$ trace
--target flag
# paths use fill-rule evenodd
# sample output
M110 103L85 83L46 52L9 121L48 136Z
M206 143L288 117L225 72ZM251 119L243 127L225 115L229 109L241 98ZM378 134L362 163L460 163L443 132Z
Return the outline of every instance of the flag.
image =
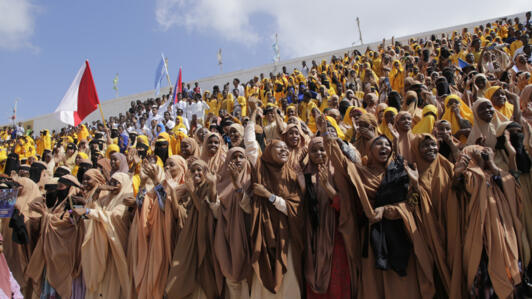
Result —
M220 47L217 54L218 65L222 65L223 64L222 61L222 50Z
M278 35L276 32L274 42L272 46L274 52L273 61L275 62L279 62L280 60L280 51L278 41Z
M459 58L458 59L458 64L459 68L463 69L464 68L470 65L465 61Z
M164 54L161 53L161 60L156 70L155 75L155 84L154 82L155 95L157 96L159 93L161 85L161 82L164 77L166 71L166 67Z
M76 127L81 121L98 107L99 101L97 93L88 60L86 60L82 65L59 105L55 111L55 116L62 122Z
M20 99L16 99L13 107L13 113L11 117L12 122L15 123L16 121L16 116L17 104L19 100Z
M182 75L181 66L179 69L179 74L174 88L173 101L174 104L177 103L178 99L178 94L181 94L182 92Z
M119 73L118 75L118 72L113 80L113 89L116 91L118 91Z

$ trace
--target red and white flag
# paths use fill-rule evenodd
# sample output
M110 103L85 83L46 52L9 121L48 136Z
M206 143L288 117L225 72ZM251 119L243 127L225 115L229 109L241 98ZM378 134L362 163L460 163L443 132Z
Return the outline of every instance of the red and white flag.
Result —
M69 125L76 126L81 123L81 121L98 107L99 101L93 78L90 69L89 62L86 60L81 67L69 88L54 113L59 120L64 123Z

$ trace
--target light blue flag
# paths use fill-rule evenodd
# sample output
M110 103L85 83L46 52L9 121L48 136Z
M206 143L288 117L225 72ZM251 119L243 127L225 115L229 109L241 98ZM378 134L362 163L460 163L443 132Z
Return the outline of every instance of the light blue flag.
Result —
M164 54L161 53L161 60L156 70L155 75L155 82L154 87L155 91L155 95L156 97L159 93L161 85L162 80L164 77L166 71L165 66L165 59Z

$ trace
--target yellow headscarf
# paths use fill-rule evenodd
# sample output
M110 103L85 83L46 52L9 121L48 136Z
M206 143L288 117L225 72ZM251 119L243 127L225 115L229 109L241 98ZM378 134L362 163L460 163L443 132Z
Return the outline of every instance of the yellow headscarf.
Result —
M336 121L333 117L329 116L326 116L327 121L334 127L336 131L339 138L343 140L347 139L346 138L345 134L343 132L339 127Z
M379 133L384 135L391 141L393 141L394 138L389 129L387 124L385 120L385 115L386 117L387 112L392 112L394 116L398 113L396 108L392 107L387 107L384 111L382 116L382 120L381 123L378 128Z
M438 112L437 108L433 105L426 105L423 109L422 113L423 117L420 122L419 122L413 127L412 132L415 134L421 134L423 133L432 134L433 129L436 118L438 114Z
M78 142L84 139L87 140L90 135L89 131L88 130L84 124L79 125L81 126L80 132L77 134L78 138Z
M120 149L118 145L116 144L112 144L108 145L106 152L106 158L110 158L111 152L118 152L119 154L120 150Z
M353 126L352 119L350 116L351 113L353 109L356 110L360 111L363 115L364 114L368 112L363 108L354 106L349 106L348 109L347 109L343 119L343 123L350 126Z
M506 100L505 103L502 107L499 108L494 105L493 106L494 108L509 119L511 119L513 115L514 106ZM502 87L498 86L492 86L486 90L484 94L486 98L490 100L493 104L492 96Z
M452 95L447 96L444 102L444 107L445 111L441 119L448 121L451 125L451 131L454 135L459 129L460 131L460 126L456 117L453 111L447 107L448 102L452 99L458 100L459 104L460 114L462 118L466 119L471 122L472 126L474 123L474 118L473 113L470 107L465 104L460 97L454 94L450 94ZM461 136L460 141L465 143L467 139L465 136Z

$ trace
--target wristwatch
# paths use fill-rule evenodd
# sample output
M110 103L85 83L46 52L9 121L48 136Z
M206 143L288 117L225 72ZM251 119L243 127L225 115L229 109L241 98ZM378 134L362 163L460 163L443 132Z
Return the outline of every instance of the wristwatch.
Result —
M273 193L268 199L270 202L271 203L273 204L275 201L276 197Z

